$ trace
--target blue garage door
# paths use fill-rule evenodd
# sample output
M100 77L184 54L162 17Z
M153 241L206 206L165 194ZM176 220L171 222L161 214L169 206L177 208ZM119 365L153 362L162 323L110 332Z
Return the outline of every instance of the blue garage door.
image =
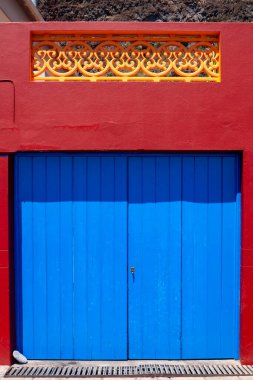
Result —
M238 358L239 311L240 193L239 159L236 155L208 154L183 155L83 154L21 154L16 156L15 169L15 211L16 226L15 231L17 348L31 359L178 359Z

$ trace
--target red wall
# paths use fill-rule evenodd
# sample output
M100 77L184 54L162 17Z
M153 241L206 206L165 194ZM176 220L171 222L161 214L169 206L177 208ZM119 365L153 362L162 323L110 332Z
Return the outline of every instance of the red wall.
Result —
M8 156L0 156L0 364L5 364L10 362L11 356L11 324L10 315L12 302L10 302L10 272L11 274L10 261L9 228L8 196L9 190L9 184L8 165L9 161Z
M30 150L157 150L161 151L186 150L243 151L243 200L242 241L241 334L241 360L245 363L253 363L253 104L253 77L252 73L253 51L253 24L247 23L81 23L24 23L0 24L0 152L12 152ZM52 82L30 82L30 34L34 31L65 31L63 30L93 33L106 32L155 33L179 31L180 32L220 32L221 50L221 83L199 83L163 82L159 83L141 82L122 83Z

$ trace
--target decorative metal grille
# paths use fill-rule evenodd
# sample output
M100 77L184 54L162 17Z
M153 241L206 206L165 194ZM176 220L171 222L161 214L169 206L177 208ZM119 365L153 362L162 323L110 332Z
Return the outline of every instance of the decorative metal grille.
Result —
M111 35L63 34L38 34L32 36L32 80L63 81L69 80L74 81L152 81L156 82L163 81L220 81L220 66L219 35L185 35L181 34L151 35Z
M242 376L253 377L253 366L222 364L213 363L181 365L180 363L176 365L160 364L142 364L129 366L126 361L126 365L120 366L111 366L107 365L93 366L71 366L67 365L59 366L13 366L8 369L5 375L5 378L28 378L69 378L73 377L80 378L94 378L108 377L112 378L123 377L150 377L154 378L159 377L173 378L178 377L202 377L200 378L217 376L221 377Z

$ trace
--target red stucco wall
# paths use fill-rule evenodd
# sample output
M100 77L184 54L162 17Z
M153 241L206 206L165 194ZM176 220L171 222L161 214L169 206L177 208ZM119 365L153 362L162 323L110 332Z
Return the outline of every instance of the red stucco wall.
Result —
M0 156L0 363L4 364L9 363L11 356L11 328L10 311L11 307L10 292L10 275L11 271L9 253L10 253L9 238L9 225L8 200L9 186L8 163L8 155L4 156Z
M253 77L252 73L253 51L253 24L241 23L44 23L4 24L0 25L0 80L8 80L13 82L0 83L0 152L12 152L30 150L114 150L199 151L243 151L243 198L242 235L241 338L241 360L245 363L253 363ZM174 83L170 82L154 83L106 83L68 82L62 83L30 82L30 32L46 30L60 31L112 32L181 32L192 31L220 32L221 50L221 83ZM0 360L5 361L5 356L0 352ZM4 229L8 232L7 222Z

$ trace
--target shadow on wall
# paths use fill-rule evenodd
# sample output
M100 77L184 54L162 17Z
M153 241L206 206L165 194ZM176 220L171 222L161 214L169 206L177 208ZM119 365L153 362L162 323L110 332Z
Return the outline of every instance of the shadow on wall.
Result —
M21 154L16 156L15 171L16 205L23 202L42 203L54 202L58 203L65 202L116 202L139 203L166 203L180 201L199 203L218 203L235 202L237 197L240 193L240 157L233 154L127 154L108 153L100 154L53 154L40 153L38 154Z

